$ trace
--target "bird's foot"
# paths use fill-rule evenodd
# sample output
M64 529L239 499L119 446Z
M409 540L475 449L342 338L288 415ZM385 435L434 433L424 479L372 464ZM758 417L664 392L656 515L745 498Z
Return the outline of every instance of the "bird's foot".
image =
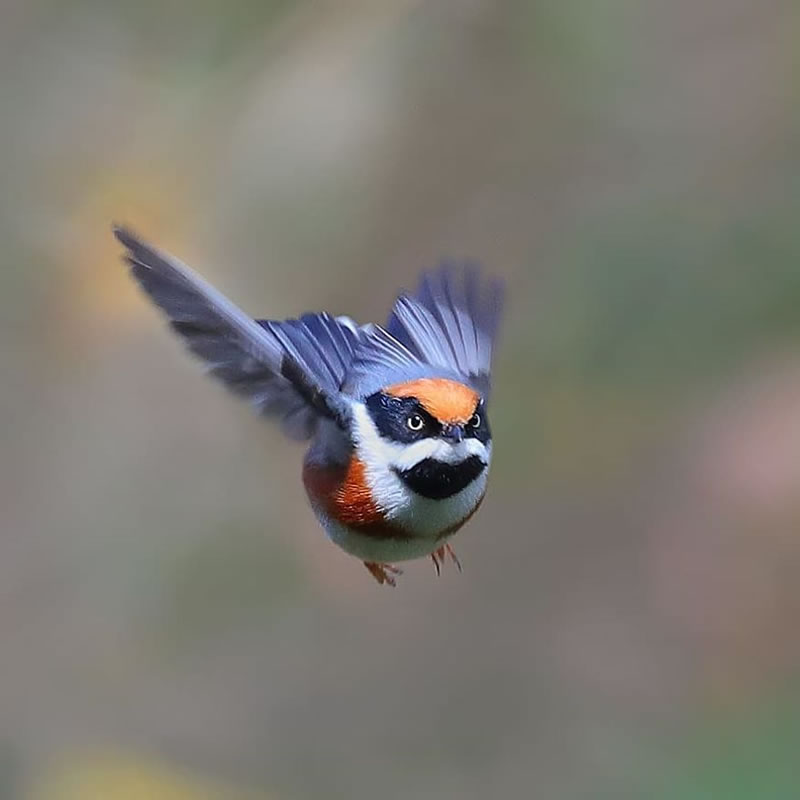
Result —
M462 569L461 563L449 543L445 543L430 554L436 570L437 576L441 575L441 569L445 562L447 555L449 557L460 573Z
M364 565L380 585L385 584L392 587L396 587L396 577L402 574L402 569L392 565L383 563L363 561Z

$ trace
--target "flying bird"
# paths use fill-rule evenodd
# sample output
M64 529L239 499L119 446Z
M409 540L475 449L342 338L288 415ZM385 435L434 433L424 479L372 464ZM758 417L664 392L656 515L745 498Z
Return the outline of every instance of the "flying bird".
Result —
M332 542L360 560L379 583L394 586L401 561L430 556L438 575L448 557L460 571L461 567L449 540L477 511L485 495L493 444L487 411L492 353L502 305L503 291L499 280L484 279L472 265L444 265L423 275L415 292L398 295L386 325L358 325L348 317L313 312L283 321L253 319L180 261L143 241L127 228L114 226L114 235L126 249L124 258L142 289L163 312L191 352L205 362L209 372L235 393L248 399L258 413L279 419L288 436L309 443L301 475L312 508Z

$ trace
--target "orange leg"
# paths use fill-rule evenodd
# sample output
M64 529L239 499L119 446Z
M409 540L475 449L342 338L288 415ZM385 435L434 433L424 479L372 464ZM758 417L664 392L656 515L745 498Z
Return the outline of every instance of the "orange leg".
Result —
M457 556L449 543L448 542L445 546L447 553L456 567L460 574L462 571L462 566Z
M375 562L370 562L364 561L363 563L379 584L385 584L392 587L396 587L396 576L402 575L402 570L396 566Z
M462 569L461 563L449 543L446 543L435 550L431 555L436 571L438 577L441 573L441 569L445 562L447 555L449 557L460 573Z

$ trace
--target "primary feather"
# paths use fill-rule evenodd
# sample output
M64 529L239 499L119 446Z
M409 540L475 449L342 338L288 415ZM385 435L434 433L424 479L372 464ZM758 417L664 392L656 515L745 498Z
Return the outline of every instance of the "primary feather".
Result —
M206 363L210 372L234 392L249 399L259 412L280 417L287 433L295 438L306 439L313 435L319 415L334 417L346 411L339 398L337 389L343 369L337 379L334 367L326 363L308 330L329 329L331 341L337 341L342 351L336 355L341 363L350 360L353 332L350 326L323 315L312 321L312 315L286 323L256 322L184 264L144 242L127 229L116 227L113 232L128 251L125 258L140 286L165 313L173 329L181 335L191 351Z

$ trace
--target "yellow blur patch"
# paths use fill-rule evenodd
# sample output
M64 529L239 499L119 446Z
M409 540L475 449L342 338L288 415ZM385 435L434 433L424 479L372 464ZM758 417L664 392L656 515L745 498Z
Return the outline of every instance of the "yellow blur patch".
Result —
M241 789L154 763L114 757L97 758L67 763L53 770L23 795L25 800L116 800L274 800L274 796Z
M74 182L69 215L60 220L60 224L41 234L39 241L46 249L42 256L53 265L55 280L47 297L51 304L42 311L55 355L67 359L72 357L77 347L84 348L91 342L103 342L124 332L126 323L135 323L140 318L143 324L152 325L153 310L150 303L143 299L121 258L123 249L111 233L112 222L126 223L148 240L190 258L192 251L181 242L186 220L196 217L190 193L183 188L189 181L180 181L167 165L132 158L121 162L112 170L99 169Z
M164 178L165 169L159 170L137 162L133 162L110 173L100 172L85 186L68 223L69 245L58 243L70 282L69 289L60 298L72 303L80 316L116 323L122 317L145 314L146 307L131 281L121 260L122 248L111 233L111 222L127 224L146 238L166 248L180 249L178 238L182 230L181 214L191 215L190 200L175 187L176 182Z
M480 397L478 393L469 387L459 382L447 379L425 378L391 386L386 389L386 393L395 397L415 397L426 411L441 423L448 424L465 424L475 412Z

